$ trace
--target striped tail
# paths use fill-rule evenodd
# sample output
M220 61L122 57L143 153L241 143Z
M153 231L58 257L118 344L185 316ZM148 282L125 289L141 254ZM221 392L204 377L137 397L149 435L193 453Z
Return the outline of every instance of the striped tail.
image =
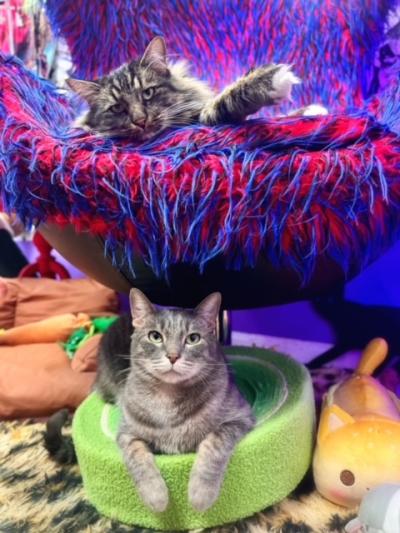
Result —
M44 445L49 453L50 457L60 464L75 464L77 460L72 439L70 436L63 436L62 429L68 419L69 413L67 409L63 409L58 411L49 418L46 424L46 430L44 434Z

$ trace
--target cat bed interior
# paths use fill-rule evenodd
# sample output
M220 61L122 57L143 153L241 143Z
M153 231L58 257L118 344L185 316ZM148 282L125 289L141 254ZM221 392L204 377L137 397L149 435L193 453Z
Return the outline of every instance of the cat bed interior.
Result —
M73 422L73 437L87 497L100 512L109 517L128 524L166 530L178 530L210 527L227 523L249 516L283 499L298 485L309 467L312 453L314 423L315 419L313 393L310 376L304 367L290 358L264 349L229 347L227 351L235 374L238 385L251 404L257 419L257 426L237 446L228 468L219 499L211 509L204 513L195 512L188 503L187 490L189 475L194 459L194 454L168 456L162 455L157 456L157 463L170 490L170 505L165 512L158 514L152 512L143 505L126 470L115 441L119 413L116 407L104 403L96 393L92 393L77 410Z

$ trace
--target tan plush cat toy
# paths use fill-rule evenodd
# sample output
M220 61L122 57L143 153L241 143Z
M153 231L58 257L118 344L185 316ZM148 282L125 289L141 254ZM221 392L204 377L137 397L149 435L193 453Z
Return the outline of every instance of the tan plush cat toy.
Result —
M318 490L323 496L337 504L349 507L359 504L364 495L372 488L384 483L400 483L400 400L370 375L385 360L388 350L387 342L382 339L375 339L367 345L357 369L352 377L332 387L327 394L321 415L313 464L314 479Z

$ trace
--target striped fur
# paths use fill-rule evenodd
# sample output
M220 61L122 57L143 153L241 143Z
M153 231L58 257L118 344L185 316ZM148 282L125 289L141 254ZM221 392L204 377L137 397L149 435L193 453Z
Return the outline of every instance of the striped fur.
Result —
M126 465L145 504L155 511L162 512L168 505L168 489L154 461L153 451L171 454L198 451L189 484L189 500L195 509L203 512L217 500L227 464L236 444L253 426L255 421L249 406L236 387L215 334L215 325L220 303L220 295L215 293L206 298L194 311L166 310L157 311L140 291L132 288L131 295L132 320L124 316L112 326L104 336L100 352L97 388L104 398L116 400L122 409L122 419L117 438ZM131 343L129 353L121 339L130 339L125 334L130 329Z
M247 75L242 77L227 87L207 104L202 111L200 117L200 121L205 124L214 125L223 123L240 122L244 120L249 115L256 113L264 106L278 104L286 99L290 98L292 86L301 82L291 71L289 65L267 65L251 70Z
M210 86L188 73L188 66L185 62L168 63L164 40L160 37L155 37L151 42L140 60L134 60L96 81L87 81L71 79L67 81L68 86L88 102L89 109L75 121L75 126L107 137L122 136L142 141L151 138L168 127L188 125L198 122L208 125L243 121L249 115L258 112L263 106L277 104L290 96L292 85L300 81L291 71L289 65L276 65L264 66L253 70L230 85L219 94L215 95Z

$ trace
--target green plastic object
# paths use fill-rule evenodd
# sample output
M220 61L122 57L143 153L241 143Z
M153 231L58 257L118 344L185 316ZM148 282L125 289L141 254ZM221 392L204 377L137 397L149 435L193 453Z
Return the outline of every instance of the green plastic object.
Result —
M190 471L194 460L194 454L176 455L159 455L156 460L170 491L170 505L164 513L154 513L143 505L125 468L115 440L120 414L117 407L104 403L96 393L91 394L79 407L73 420L73 438L87 496L100 513L124 523L162 530L180 530L218 526L247 517L283 499L296 488L308 469L311 461L314 434L315 416L313 391L310 377L305 367L288 357L268 350L243 347L229 347L227 351L238 385L252 406L257 419L257 425L236 447L227 471L219 498L212 508L202 514L191 509L187 496L187 489Z
M66 352L67 356L71 359L73 358L78 348L86 342L90 338L96 334L100 333L104 333L118 317L116 316L106 316L104 317L97 317L91 319L91 325L88 329L83 327L78 329L73 332L65 343L62 343L62 347Z

